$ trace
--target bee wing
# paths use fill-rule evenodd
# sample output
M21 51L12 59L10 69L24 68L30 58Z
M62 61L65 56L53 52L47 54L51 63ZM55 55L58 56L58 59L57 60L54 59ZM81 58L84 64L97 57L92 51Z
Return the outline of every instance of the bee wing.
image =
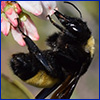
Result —
M52 71L52 67L50 66L42 53L36 45L29 37L24 34L23 40L24 39L28 47L30 53L34 54L38 60L42 63L46 70L50 72Z
M57 85L56 83L53 87L49 88L45 88L34 98L39 99L44 99L45 98L55 90L60 84L59 82Z
M51 98L51 99L69 99L71 97L67 98L69 97L67 96L71 94L70 91L72 87L72 83L70 83L73 78L73 75L69 75L64 82L54 93Z
M78 81L82 74L84 69L84 64L80 69L79 73L75 76L72 75L68 77L67 78L65 81L61 86L53 95L51 98L52 99L70 99L71 96L78 82Z

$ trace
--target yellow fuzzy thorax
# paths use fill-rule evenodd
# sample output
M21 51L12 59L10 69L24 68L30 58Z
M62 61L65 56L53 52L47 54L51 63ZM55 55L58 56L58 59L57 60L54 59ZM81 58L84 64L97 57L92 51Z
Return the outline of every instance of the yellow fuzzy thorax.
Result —
M88 54L90 52L92 59L94 54L95 49L94 44L95 46L95 41L92 35L88 40L86 46L85 45L85 50Z

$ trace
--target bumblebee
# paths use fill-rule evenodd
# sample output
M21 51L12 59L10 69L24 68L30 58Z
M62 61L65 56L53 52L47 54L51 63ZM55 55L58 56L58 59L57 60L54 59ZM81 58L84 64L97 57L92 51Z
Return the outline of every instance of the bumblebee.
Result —
M80 78L87 70L93 58L94 54L94 43L95 45L94 39L89 28L88 29L87 23L82 20L82 15L78 8L73 4L69 2L64 2L70 4L80 13L80 18L71 17L63 14L57 10L56 9L54 14L62 25L62 26L59 25L55 22L53 20L49 15L47 16L52 24L60 30L59 32L55 32L53 35L49 36L47 40L46 41L48 46L50 46L50 49L46 50L40 50L37 46L28 36L23 33L19 25L19 31L23 34L23 38L25 41L29 51L30 52L26 54L24 53L13 54L11 59L10 61L10 65L15 75L16 75L21 79L27 83L35 86L44 88L36 97L36 99L43 99L45 98L55 90L56 90L53 94L51 98L52 99L69 99L71 96Z

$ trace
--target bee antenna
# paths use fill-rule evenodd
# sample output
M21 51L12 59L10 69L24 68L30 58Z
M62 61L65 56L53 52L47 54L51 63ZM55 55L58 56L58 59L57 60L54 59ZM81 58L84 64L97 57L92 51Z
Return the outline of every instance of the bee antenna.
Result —
M81 20L82 18L82 14L80 10L72 3L67 1L65 1L63 2L71 5L79 12L80 16Z

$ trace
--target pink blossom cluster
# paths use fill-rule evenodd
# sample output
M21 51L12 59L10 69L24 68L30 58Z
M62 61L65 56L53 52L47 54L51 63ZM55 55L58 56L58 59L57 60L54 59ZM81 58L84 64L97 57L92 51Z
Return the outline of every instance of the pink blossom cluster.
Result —
M52 15L54 12L55 7L56 9L56 2L54 1L16 1L18 2L10 1L1 1L1 32L6 36L8 36L9 32L11 32L14 39L19 45L24 46L26 45L23 39L22 33L18 30L18 26L19 24L24 33L28 35L32 40L38 40L39 38L39 36L36 28L34 23L31 19L29 15L28 15L22 11L22 8L40 18L45 19L46 19L47 14L48 15Z

